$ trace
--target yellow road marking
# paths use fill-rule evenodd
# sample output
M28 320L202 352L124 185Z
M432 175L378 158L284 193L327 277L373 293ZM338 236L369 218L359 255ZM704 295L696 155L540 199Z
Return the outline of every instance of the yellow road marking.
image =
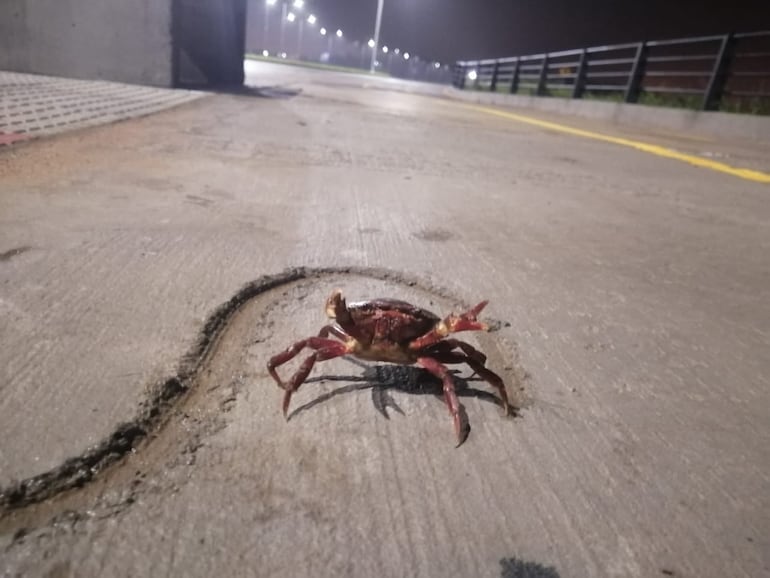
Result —
M685 162L700 167L728 174L748 180L763 183L770 183L770 174L759 171L731 166L724 163L676 151L672 149L657 145L576 128L527 116L482 106L462 103L455 103L460 106L488 114L497 116L524 123L581 137L599 140L633 148L652 154Z

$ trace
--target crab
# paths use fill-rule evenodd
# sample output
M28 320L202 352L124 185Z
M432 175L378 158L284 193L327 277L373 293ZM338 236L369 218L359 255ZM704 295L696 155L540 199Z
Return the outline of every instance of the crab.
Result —
M505 416L512 414L504 382L498 375L485 366L487 356L469 344L448 336L463 331L489 331L488 325L476 319L489 301L484 301L458 316L453 313L442 319L431 312L403 301L383 298L347 304L340 289L335 289L326 301L325 312L332 322L322 328L317 336L298 341L282 352L272 357L267 364L269 373L285 393L282 406L284 417L287 417L291 398L307 378L316 362L349 355L365 360L408 365L417 364L442 381L444 397L453 420L458 446L467 438L470 428L464 427L452 375L445 364L465 363L480 377L498 390ZM281 379L275 369L296 356L306 347L313 350L286 383Z

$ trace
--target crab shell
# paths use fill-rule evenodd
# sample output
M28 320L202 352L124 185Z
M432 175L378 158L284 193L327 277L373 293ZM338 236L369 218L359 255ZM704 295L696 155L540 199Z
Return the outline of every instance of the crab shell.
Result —
M400 300L380 298L347 304L340 290L335 290L327 301L326 308L327 316L335 321L334 326L349 335L356 343L349 345L353 354L363 359L396 363L413 363L419 355L419 351L409 346L413 341L434 329L446 334L445 328L440 318L431 312Z

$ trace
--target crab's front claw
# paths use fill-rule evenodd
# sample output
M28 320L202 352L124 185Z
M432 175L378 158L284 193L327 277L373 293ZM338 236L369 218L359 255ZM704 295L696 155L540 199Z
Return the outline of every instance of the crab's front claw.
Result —
M489 326L485 323L479 322L474 318L468 317L464 314L460 316L450 316L445 323L448 329L448 333L453 333L465 331L489 331Z
M480 303L471 309L459 315L452 314L446 319L445 323L450 333L465 331L489 331L489 326L485 323L477 321L477 316L489 302L485 300Z
M464 316L472 317L475 320L479 313L485 308L488 303L488 300L484 300L478 304L473 308L464 314Z

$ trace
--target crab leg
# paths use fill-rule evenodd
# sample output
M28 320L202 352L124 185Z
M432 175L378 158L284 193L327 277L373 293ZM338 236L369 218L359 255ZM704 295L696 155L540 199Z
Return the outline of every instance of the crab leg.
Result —
M450 364L465 363L479 376L497 389L503 406L505 416L511 415L511 408L504 382L501 377L485 366L483 361L476 356L473 352L483 357L483 354L468 344L458 340L446 340L441 342L434 348L430 350L431 355L440 362ZM462 349L463 353L451 351L451 348L457 348ZM445 344L450 347L444 347Z
M454 427L458 442L457 446L461 445L467 437L470 431L470 426L467 422L463 424L461 409L462 408L457 397L453 380L448 368L432 357L419 357L417 363L437 377L442 380L445 400L453 419Z
M322 361L346 355L349 351L347 344L321 337L312 337L296 343L283 352L271 358L267 365L269 373L285 392L282 406L284 415L286 417L292 394L298 389L308 376L316 361ZM292 359L306 346L317 350L306 358L288 382L284 383L276 372L276 368Z
M484 366L484 364L475 359L469 357L464 360L478 375L497 389L503 405L504 415L508 416L512 414L510 405L504 383L501 377L489 369Z
M443 339L449 334L464 331L488 331L488 326L484 323L478 322L476 318L489 301L483 301L473 308L459 315L451 314L424 335L412 341L409 345L410 349L415 350L419 350L437 343Z
M486 363L487 356L473 347L469 343L456 339L450 338L442 341L440 344L447 344L449 350L457 348L461 349L464 354L469 357L475 359L482 364Z
M320 331L318 335L319 337L326 338L331 334L343 341L346 341L351 337L347 334L339 326L332 324L323 327Z

